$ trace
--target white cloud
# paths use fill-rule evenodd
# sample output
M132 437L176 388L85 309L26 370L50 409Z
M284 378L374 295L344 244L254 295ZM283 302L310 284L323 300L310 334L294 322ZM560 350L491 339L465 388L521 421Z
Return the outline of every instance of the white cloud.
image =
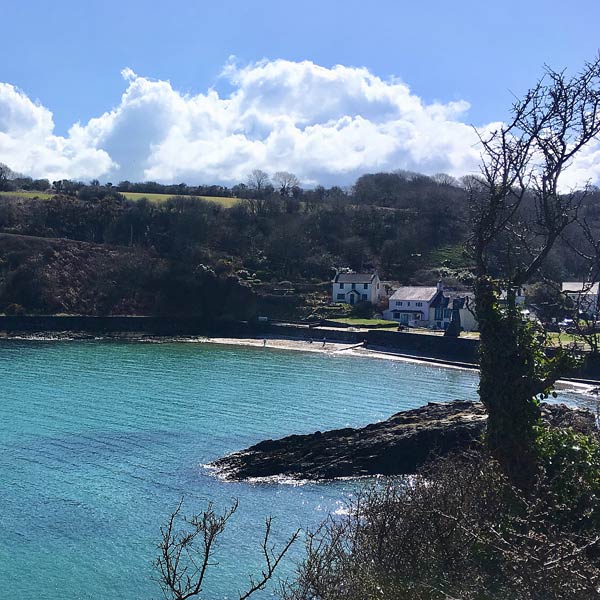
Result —
M9 84L0 84L0 160L15 170L38 177L88 179L95 177L116 182L123 179L197 183L234 183L245 180L249 171L258 167L270 172L281 170L295 172L304 183L347 184L363 173L381 170L408 169L426 173L445 172L458 176L475 171L480 157L474 130L464 122L469 105L466 101L426 104L398 79L383 80L363 68L340 66L325 68L310 62L262 61L240 68L232 57L221 73L232 85L232 94L221 98L214 89L198 95L182 95L168 82L141 77L128 68L121 71L127 87L118 106L86 123L73 125L65 137L55 135L52 113ZM568 172L569 183L600 179L599 147L589 149Z
M72 136L66 138L53 135L54 125L51 112L44 107L31 101L28 97L10 84L0 82L0 162L6 163L14 170L29 174L35 177L46 177L53 179L68 177L88 178L107 173L112 166L111 156L103 149Z

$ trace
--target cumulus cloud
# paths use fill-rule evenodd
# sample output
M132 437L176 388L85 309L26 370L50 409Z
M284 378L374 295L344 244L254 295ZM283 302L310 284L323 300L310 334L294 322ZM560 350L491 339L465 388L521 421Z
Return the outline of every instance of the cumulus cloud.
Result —
M244 180L251 169L260 168L270 172L282 170L294 172L304 184L348 184L365 172L405 169L428 173L445 172L457 176L476 171L479 158L476 134L465 121L469 105L466 101L425 104L403 81L381 79L363 68L340 66L325 68L308 61L265 60L241 67L232 58L221 72L233 91L223 98L213 89L197 95L183 95L168 82L146 78L127 68L121 72L127 86L117 107L85 123L75 123L65 137L55 135L52 113L9 84L0 84L0 160L16 170L38 177L87 179L95 177L116 182L123 179L197 183L235 183ZM569 183L600 179L599 146L593 147L569 170Z
M53 179L68 177L90 178L107 172L114 166L110 156L105 150L75 136L61 137L53 134L54 126L52 114L48 109L37 103L32 102L28 97L10 84L0 82L0 162L6 163L14 170L29 174L35 177L46 177Z

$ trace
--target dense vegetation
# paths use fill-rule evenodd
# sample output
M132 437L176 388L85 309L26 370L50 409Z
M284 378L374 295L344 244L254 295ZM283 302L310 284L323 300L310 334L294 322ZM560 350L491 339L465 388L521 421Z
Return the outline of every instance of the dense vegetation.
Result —
M339 266L358 270L379 269L384 278L405 283L432 284L442 272L450 283L470 283L470 261L461 249L468 236L468 177L463 183L442 175L432 177L404 172L367 174L359 178L354 187L345 191L338 187L304 190L293 183L292 174L277 174L281 183L276 190L265 173L255 171L247 183L229 189L221 186L163 186L159 184L121 182L118 186L62 181L52 183L10 175L2 182L3 189L48 190L54 193L48 200L22 196L16 191L0 195L0 233L40 238L26 243L22 237L16 254L8 235L0 240L0 310L20 310L28 312L68 312L98 314L206 313L202 297L215 292L198 274L210 272L212 277L239 299L231 303L241 308L226 313L244 318L256 310L276 316L307 316L327 303L328 281ZM547 271L556 278L582 270L576 254L558 249L549 257ZM600 222L600 192L594 191L586 197L585 209L593 222ZM165 201L129 200L120 192L178 194ZM229 209L190 194L200 193L226 198L237 195L241 200ZM82 255L85 244L91 244L88 251L97 257L92 271ZM250 289L258 299L258 304L244 301ZM19 287L34 279L35 293ZM53 251L44 252L44 240L58 240L62 243L46 243ZM58 278L56 261L65 264ZM173 297L175 286L181 289L180 297ZM135 277L118 275L134 270ZM97 302L85 300L93 294Z
M406 174L366 175L357 182L357 191L373 180L370 192L344 191L338 188L301 191L298 187L275 190L269 184L259 189L243 186L240 190L248 197L228 209L192 196L179 195L158 204L142 199L131 202L111 185L54 182L57 193L47 200L7 195L0 196L0 233L39 238L28 247L22 237L18 255L5 235L0 243L0 311L17 304L29 312L135 313L167 310L171 301L173 312L195 312L193 307L172 299L149 301L151 293L166 298L174 288L173 277L182 288L182 296L191 299L214 292L198 280L198 272L210 271L220 281L236 279L241 287L252 287L269 312L293 314L314 295L323 303L328 283L336 267L346 266L358 270L380 268L388 278L407 280L428 265L427 258L435 248L456 248L465 233L461 223L466 195L462 188L421 176ZM94 255L112 257L104 265L98 257L93 281L86 276L88 269L80 250L84 246L68 244L67 240L90 244ZM95 289L105 285L103 300L93 305L83 300L86 288ZM130 271L132 256L137 257L139 268L127 286L115 271ZM57 252L68 266L58 281L52 267ZM80 291L66 302L68 279L81 282ZM41 241L58 239L64 240L48 252L41 251ZM37 291L33 294L19 288L21 282L36 280ZM165 186L131 185L126 188L165 192ZM281 293L291 280L301 294ZM203 192L230 194L232 190L202 188ZM385 182L386 197L380 197L380 178ZM30 187L23 178L16 180L22 188Z

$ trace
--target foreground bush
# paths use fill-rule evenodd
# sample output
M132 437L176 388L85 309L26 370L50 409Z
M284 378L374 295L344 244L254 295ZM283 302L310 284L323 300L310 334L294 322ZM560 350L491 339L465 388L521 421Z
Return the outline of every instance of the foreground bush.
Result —
M508 482L497 463L479 453L448 458L435 462L418 476L389 480L367 489L350 505L348 515L341 519L331 518L307 540L307 557L298 568L296 581L283 590L286 600L363 600L368 599L471 600L538 600L598 598L600 581L600 532L598 528L597 465L598 445L588 437L584 451L566 434L542 435L540 452L542 467L535 490L526 497ZM570 502L563 492L576 482L579 487L576 501ZM594 463L583 469L579 458L582 451ZM579 457L571 462L573 452Z

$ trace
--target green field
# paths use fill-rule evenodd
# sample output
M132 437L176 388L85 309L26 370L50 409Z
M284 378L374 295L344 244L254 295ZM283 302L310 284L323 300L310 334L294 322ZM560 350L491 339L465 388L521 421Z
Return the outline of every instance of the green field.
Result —
M162 202L175 196L172 194L152 194L146 193L124 192L123 195L130 200L138 200L146 197L149 201L156 202ZM238 202L239 202L239 198L229 197L199 196L201 199L219 204L226 208L229 208Z
M1 191L0 196L15 197L31 199L35 198L44 199L49 199L54 195L51 193L35 191L17 191L13 192Z
M173 194L156 194L144 193L124 192L123 195L130 200L138 200L142 198L146 198L152 202L163 202L168 199L174 197ZM15 197L29 199L39 198L45 200L51 198L54 194L46 192L41 192L21 191L9 192L1 191L0 196ZM228 197L200 196L201 199L219 204L225 208L229 208L238 202L240 198Z

